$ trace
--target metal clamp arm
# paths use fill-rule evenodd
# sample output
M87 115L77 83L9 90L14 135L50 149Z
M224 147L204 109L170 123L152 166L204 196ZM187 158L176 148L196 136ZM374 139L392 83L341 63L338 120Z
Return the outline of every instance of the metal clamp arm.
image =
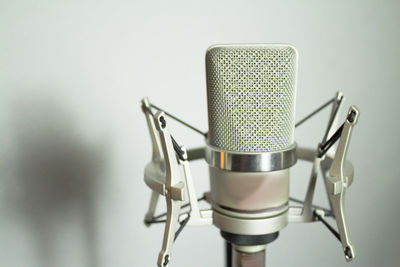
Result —
M350 186L352 177L347 176L345 170L346 156L353 127L357 122L359 115L359 111L356 106L351 106L348 112L343 128L338 146L326 180L326 188L328 193L329 199L337 225L346 260L351 261L355 256L355 251L353 246L350 241L346 220L344 205L344 199L346 190Z
M154 122L160 134L161 145L164 152L165 166L165 189L163 193L166 197L167 213L162 249L159 254L158 261L158 267L164 267L168 266L171 251L175 235L175 230L178 223L179 215L181 207L181 203L184 198L184 185L178 165L178 161L176 157L169 131L165 121L165 116L163 112L157 112L154 117Z
M190 151L190 158L184 147L180 147L170 134L165 117L166 112L160 111L154 114L151 108L153 106L146 97L142 102L142 109L146 118L151 138L153 150L152 161L145 166L144 181L152 189L152 193L149 207L145 217L145 224L148 226L154 223L165 222L165 227L162 248L159 254L157 263L159 267L167 267L170 261L171 254L173 243L185 225L208 225L212 224L212 209L200 210L198 204L189 166L189 160L204 158L204 148L195 149ZM155 216L154 215L158 200L160 194L165 196L167 211L161 215ZM182 165L189 197L189 203L183 205L185 185L180 169L180 165ZM181 214L181 209L186 206L190 206L190 212ZM166 216L165 220L160 218Z

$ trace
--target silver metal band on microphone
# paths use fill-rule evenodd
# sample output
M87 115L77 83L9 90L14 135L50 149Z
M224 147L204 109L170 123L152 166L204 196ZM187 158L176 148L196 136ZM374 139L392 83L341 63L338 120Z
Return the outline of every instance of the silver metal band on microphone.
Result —
M223 170L241 172L268 172L278 170L286 169L294 165L297 161L296 152L297 144L295 143L286 149L281 151L258 153L245 153L222 150L207 144L206 149L206 160L209 165Z

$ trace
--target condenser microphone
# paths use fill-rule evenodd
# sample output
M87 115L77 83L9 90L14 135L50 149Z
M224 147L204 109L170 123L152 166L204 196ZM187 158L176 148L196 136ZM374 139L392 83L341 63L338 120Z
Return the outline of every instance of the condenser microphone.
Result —
M153 147L152 160L145 166L144 181L152 191L145 222L147 226L156 223L165 223L162 245L157 261L158 267L169 267L173 244L186 225L216 225L227 243L226 258L228 267L265 267L265 249L267 244L275 240L281 230L291 222L312 222L321 221L340 242L347 262L355 258L355 251L350 239L344 209L344 197L353 180L353 165L346 158L352 131L358 120L359 112L357 107L351 106L342 125L335 130L344 94L339 92L327 102L295 124L294 119L297 78L297 51L293 46L281 44L212 45L206 52L206 65L208 120L208 132L204 132L153 104L146 97L142 101L142 110L145 115ZM325 134L317 148L298 147L294 140L294 129L332 103L332 108ZM289 198L289 170L298 160L313 162L304 201ZM187 149L174 139L169 129L169 119L174 119L205 137L206 147ZM207 159L210 177L210 191L198 198L193 182L189 162L197 159ZM331 209L312 205L318 173L322 174ZM166 199L166 212L155 215L159 195ZM337 225L337 231L324 218L333 216ZM199 208L200 200L206 200L212 207ZM326 153L338 142L333 156ZM302 205L289 207L289 199Z
M297 67L297 50L290 45L272 44L230 45L213 45L206 51L206 67L208 114L209 131L207 136L206 159L209 165L210 181L210 199L212 204L214 224L220 229L223 237L236 248L237 266L247 266L243 262L250 254L259 255L252 261L262 261L265 256L265 245L278 237L278 232L288 224L289 196L289 168L296 163L296 144L294 140L294 120Z

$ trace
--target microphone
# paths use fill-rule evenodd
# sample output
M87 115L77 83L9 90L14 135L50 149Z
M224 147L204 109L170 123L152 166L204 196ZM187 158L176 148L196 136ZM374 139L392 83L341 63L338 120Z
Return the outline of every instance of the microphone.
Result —
M234 246L240 261L246 258L249 251L261 260L265 255L265 245L278 237L278 232L288 224L289 196L289 168L296 163L296 144L294 140L294 119L297 71L297 50L289 45L271 44L261 45L213 45L206 51L206 67L208 114L209 131L207 136L206 155L210 176L210 194L213 211L214 224L220 229L223 237Z
M206 66L208 121L208 133L204 132L153 104L146 97L142 101L142 110L145 116L152 143L152 158L144 170L144 182L153 191L144 221L147 226L158 223L165 223L164 233L157 263L159 267L168 267L171 261L173 244L186 225L195 226L216 225L227 244L226 257L228 267L265 267L265 246L278 238L279 232L290 223L322 222L341 244L346 261L354 260L355 250L349 236L344 207L345 194L353 181L354 167L346 158L352 131L358 120L360 110L355 106L351 106L342 125L337 128L338 118L344 97L341 92L295 124L294 118L297 81L297 68L298 54L294 46L282 44L228 44L210 46L206 53ZM294 129L332 103L332 108L322 142L313 148L298 147L294 139ZM298 160L313 162L304 201L289 197L289 171ZM171 134L167 117L179 122L204 136L206 143L204 147L186 150ZM203 197L197 198L189 162L205 158L209 168L210 191L204 193ZM316 181L319 173L323 176L330 207L325 208L313 204ZM159 196L165 197L166 212L155 215ZM201 210L198 203L204 199L212 206ZM337 230L326 221L326 217L335 218ZM289 200L301 204L301 206L289 206ZM333 155L328 154L337 142L337 146Z

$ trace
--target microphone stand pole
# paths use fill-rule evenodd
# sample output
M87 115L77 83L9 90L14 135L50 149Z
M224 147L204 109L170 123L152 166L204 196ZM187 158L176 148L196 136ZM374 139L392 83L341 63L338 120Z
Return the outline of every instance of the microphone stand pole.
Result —
M233 245L226 241L226 267L265 267L265 255L266 251L265 249L266 245L246 246L241 246Z

